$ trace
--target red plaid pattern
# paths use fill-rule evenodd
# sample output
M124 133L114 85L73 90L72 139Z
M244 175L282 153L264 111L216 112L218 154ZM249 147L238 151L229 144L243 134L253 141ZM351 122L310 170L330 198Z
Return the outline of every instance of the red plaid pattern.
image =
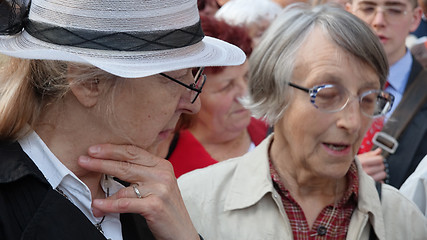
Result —
M270 171L274 186L281 196L283 205L289 219L293 234L295 240L334 239L345 239L347 234L351 216L354 210L357 207L358 191L359 184L356 164L353 162L346 176L348 180L349 186L343 197L338 203L333 215L333 205L326 206L321 212L315 221L312 228L310 230L304 214L299 205L290 194L288 190L283 185L270 159ZM319 226L326 226L329 219L330 221L325 235L321 236L317 234Z

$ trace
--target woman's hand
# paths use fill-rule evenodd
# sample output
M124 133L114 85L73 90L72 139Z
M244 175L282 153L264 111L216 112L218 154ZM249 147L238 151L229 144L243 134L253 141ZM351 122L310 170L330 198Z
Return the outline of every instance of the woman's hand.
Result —
M376 148L378 149L361 154L357 155L357 156L360 161L362 165L363 170L369 175L376 181L381 181L381 182L386 178L387 174L385 171L384 158L381 154L382 150L381 148Z
M106 199L95 199L93 202L94 214L98 216L102 215L107 212L118 213L137 213L142 215L146 220L149 227L156 239L199 239L198 234L192 223L181 196L171 164L166 160L155 156L140 148L129 145L121 145L103 144L90 147L88 151L89 156L81 156L79 159L79 165L89 170L114 176L132 184ZM142 198L138 198L137 193L138 192ZM133 189L137 186L137 190Z

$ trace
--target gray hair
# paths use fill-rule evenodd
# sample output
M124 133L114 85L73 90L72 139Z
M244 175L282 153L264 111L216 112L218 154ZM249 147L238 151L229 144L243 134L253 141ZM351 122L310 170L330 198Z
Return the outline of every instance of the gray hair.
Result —
M273 125L281 118L288 103L288 84L291 80L297 53L307 36L317 27L323 30L330 38L332 42L364 63L375 71L379 77L381 86L385 84L389 70L387 60L381 43L378 38L364 22L341 8L327 4L312 7L303 3L296 3L288 6L278 17L264 34L259 45L254 50L249 60L250 66L249 96L241 101L252 111L255 117L266 119L269 124Z

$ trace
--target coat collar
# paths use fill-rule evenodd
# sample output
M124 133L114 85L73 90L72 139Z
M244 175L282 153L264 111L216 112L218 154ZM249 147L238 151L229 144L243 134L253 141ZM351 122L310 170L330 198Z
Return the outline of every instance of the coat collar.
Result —
M412 59L413 59L410 72L408 79L408 84L407 82L406 88L415 81L416 76L420 73L423 69L422 65L416 59L412 54Z
M225 200L225 210L241 209L256 204L266 193L275 191L272 182L269 172L268 153L268 149L273 138L273 134L272 134L263 141L252 151L248 153L242 160L238 162L233 178L231 180L231 185L230 190Z
M47 182L43 175L40 171L31 160L23 151L21 147L18 142L0 142L0 155L2 158L0 161L0 183L9 183L17 180L29 175L36 177L39 180L43 182Z
M357 209L363 214L367 214L369 217L369 221L373 227L377 236L381 239L385 239L385 230L384 221L381 203L380 197L376 188L374 180L364 172L360 162L356 157L355 161L357 166L359 178L359 196Z
M41 239L85 239L104 240L105 238L84 215L81 211L70 202L50 187L45 197L37 209L33 217L23 232L22 239L32 239L36 236ZM56 230L52 230L53 227Z

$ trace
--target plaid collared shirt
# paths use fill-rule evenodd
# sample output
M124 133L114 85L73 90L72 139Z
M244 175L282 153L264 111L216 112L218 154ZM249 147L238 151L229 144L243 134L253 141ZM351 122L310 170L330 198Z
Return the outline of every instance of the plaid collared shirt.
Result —
M348 231L351 216L357 205L359 183L356 164L353 161L346 176L348 180L348 187L342 199L338 203L334 212L333 209L333 205L326 206L317 217L311 229L310 230L303 211L300 206L289 193L282 183L270 159L270 171L273 182L275 188L281 196L283 205L291 225L293 234L295 240L334 239L345 239Z

